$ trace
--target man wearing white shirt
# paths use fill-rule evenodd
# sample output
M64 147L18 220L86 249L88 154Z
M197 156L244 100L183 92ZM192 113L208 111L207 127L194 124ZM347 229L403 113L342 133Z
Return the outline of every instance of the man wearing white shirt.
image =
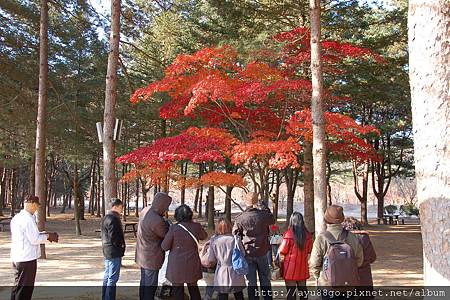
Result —
M25 200L24 209L11 220L10 229L11 227L11 258L15 272L15 283L11 295L11 300L27 300L32 298L37 267L37 260L40 256L40 244L44 244L47 240L51 242L58 242L58 237L57 233L45 233L39 232L34 214L38 209L40 205L38 196L30 196Z

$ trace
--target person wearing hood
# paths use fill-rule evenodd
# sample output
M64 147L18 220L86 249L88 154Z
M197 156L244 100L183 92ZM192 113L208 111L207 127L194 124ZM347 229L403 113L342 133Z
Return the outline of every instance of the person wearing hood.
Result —
M169 229L169 224L163 217L166 213L173 199L166 193L159 192L155 195L151 206L143 209L140 214L137 233L136 252L135 260L141 269L141 275L139 293L140 299L154 299L158 285L158 279L159 271L163 264L165 258L165 254L161 247L161 244Z

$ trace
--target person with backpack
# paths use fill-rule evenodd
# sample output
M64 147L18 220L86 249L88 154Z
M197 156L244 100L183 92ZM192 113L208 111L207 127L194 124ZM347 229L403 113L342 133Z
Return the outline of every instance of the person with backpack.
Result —
M270 230L269 235L269 240L270 246L268 254L267 253L269 263L272 270L274 267L274 257L276 257L280 245L283 239L283 237L280 232L279 227L275 224L269 227Z
M306 281L310 276L308 266L308 257L311 252L313 243L311 234L307 230L304 223L303 215L299 212L294 212L291 216L288 229L284 235L279 251L281 258L280 264L282 271L282 277L284 278L287 289L287 295L286 299L296 299L296 291L303 293L304 297L300 297L301 299L306 298L307 293Z
M170 226L169 230L161 244L161 248L165 251L170 251L168 260L167 273L166 277L172 283L174 296L176 300L184 300L184 284L187 284L191 300L201 300L201 295L197 283L202 277L202 268L199 253L199 240L205 240L208 235L201 225L193 221L193 212L189 206L182 204L175 211L175 218L177 223Z
M116 284L119 279L122 259L124 255L126 246L124 236L123 229L120 216L123 212L123 202L119 199L113 198L111 201L111 209L105 216L102 221L101 230L105 269L103 282L102 295L102 300L116 300Z
M347 290L359 285L358 267L362 266L363 260L363 250L356 235L344 229L343 224L344 218L343 207L331 204L327 209L324 215L324 220L327 225L327 229L319 234L314 242L309 264L310 271L316 280L319 286L331 289ZM331 298L327 295L322 297L324 299L337 299L338 297Z
M243 268L236 265L236 259L240 258L235 256L235 249L237 249L242 255L241 259L244 259L245 254L243 245L238 237L232 235L232 226L231 222L224 218L220 218L216 224L215 233L215 237L211 242L208 253L208 262L212 265L217 265L214 278L214 283L215 289L218 293L218 300L224 300L228 299L228 294L233 293L236 300L244 300L243 289L245 288L246 284L244 275L247 270L245 270L245 265Z
M344 219L344 228L349 231L356 235L363 249L363 254L364 260L362 265L358 268L358 272L360 280L359 284L361 288L358 287L357 290L373 291L373 282L371 268L371 264L375 262L376 258L376 253L367 231L364 231L361 223L355 217L349 217ZM371 299L375 297L365 297L361 299Z
M159 192L155 195L151 206L148 206L141 211L139 219L137 234L135 260L137 264L141 269L141 275L139 293L140 300L149 299L154 299L158 285L158 275L165 259L165 254L161 247L161 243L169 229L169 223L163 217L167 211L173 199L166 193Z
M267 254L270 248L269 241L269 226L275 224L275 220L273 215L267 207L257 208L258 200L258 194L249 192L246 196L246 210L237 217L233 229L233 233L241 237L246 254L246 258L249 269L247 276L248 284L248 296L250 300L255 299L259 299L258 294L257 277L259 277L261 288L261 293L265 300L272 300L271 283L271 274Z

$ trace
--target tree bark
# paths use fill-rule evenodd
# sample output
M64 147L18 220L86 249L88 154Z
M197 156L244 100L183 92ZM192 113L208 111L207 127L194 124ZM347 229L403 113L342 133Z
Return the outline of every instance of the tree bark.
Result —
M414 137L414 153L417 184L417 194L420 211L421 227L423 243L424 269L424 286L450 286L450 230L450 184L450 177L449 173L450 165L450 115L450 95L449 91L450 81L450 0L410 0L408 24L409 32L409 70L412 101L412 106Z
M109 210L111 199L117 197L117 183L115 171L115 141L113 141L115 121L115 109L117 101L117 74L119 55L120 27L121 0L111 0L111 30L109 44L109 50L106 81L105 102L104 117L103 140L103 166L104 170L103 174L104 186L105 210Z
M182 162L181 165L181 176L183 179L181 180L185 180L187 172L187 166L188 168L187 162L185 167L185 163ZM181 204L185 204L185 194L186 190L184 182L183 183L181 187L181 196L180 198Z
M15 216L15 211L16 207L15 203L16 185L17 169L13 168L15 169L11 169L10 177L9 178L9 195L11 206L11 217ZM44 217L45 215L45 210L44 212Z
M76 235L81 235L80 216L80 197L79 184L78 171L78 167L75 163L74 170L74 175L72 185L73 196L74 202L74 211L75 227Z
M214 229L214 211L215 209L214 204L215 198L214 191L214 187L212 186L210 186L208 190L207 207L208 207L207 211L208 217L208 228L210 229Z
M332 175L331 163L328 159L326 163L327 169L326 177L327 191L327 206L331 206L332 204L331 191L332 193L331 182L331 173Z
M312 143L305 141L304 144L304 197L304 218L306 227L311 233L315 233L315 225L314 202L314 187L313 166Z
M284 170L285 175L285 179L287 191L287 209L286 224L288 227L290 219L290 218L293 213L294 209L294 201L295 193L297 185L299 170L289 168Z
M3 216L3 209L5 205L5 190L6 188L5 181L7 173L7 169L5 168L1 168L0 177L0 216Z
M231 203L232 197L231 199L233 187L231 186L227 186L226 188L225 205L225 218L229 220L231 223Z
M135 196L136 197L135 202L135 217L138 217L139 215L138 205L139 203L139 179L137 178L135 182L136 187Z
M315 232L320 232L326 229L326 225L323 218L327 205L326 165L325 127L324 111L323 106L323 78L321 42L321 15L320 0L310 0L311 37L311 63L312 85L312 103L311 107L313 124L313 163L314 185L315 228Z
M35 159L36 153L34 152L33 151L30 165L29 180L29 193L30 195L34 195L35 193Z
M354 182L354 191L360 203L360 222L364 225L368 224L367 209L368 195L368 188L369 166L369 161L366 161L363 166L363 172L361 180L362 182L360 188L359 182L358 167L357 162L353 161L352 166L352 170ZM373 180L373 174L372 177Z
M97 179L96 188L96 193L97 211L96 216L99 217L101 217L102 208L101 199L102 190L101 185L101 179L100 160L100 155L98 152L97 161L97 176L96 181Z
M272 211L274 216L274 218L276 221L278 220L279 204L280 189L281 183L282 182L281 179L280 171L277 170L275 176L275 190L273 200L273 207Z
M40 0L40 22L39 55L39 91L38 102L37 125L36 135L35 162L35 194L39 199L41 204L36 216L38 225L38 231L45 231L46 211L45 178L46 143L46 124L47 112L48 90L48 0ZM41 244L41 258L46 259L45 244Z
M96 154L95 154L92 159L91 163L90 174L90 178L89 197L89 201L88 212L92 215L94 215L95 198L95 194L94 189L95 191L95 186L96 180L95 182L96 166Z

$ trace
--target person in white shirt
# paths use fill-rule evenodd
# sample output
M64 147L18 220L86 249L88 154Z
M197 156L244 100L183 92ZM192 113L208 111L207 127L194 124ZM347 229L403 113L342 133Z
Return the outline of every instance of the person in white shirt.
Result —
M38 209L40 205L38 196L29 196L24 203L24 209L11 220L10 229L11 227L11 258L15 274L15 282L11 294L11 300L27 300L32 298L37 267L37 260L40 256L40 245L47 241L54 242L58 242L58 233L47 233L39 232L34 214Z

